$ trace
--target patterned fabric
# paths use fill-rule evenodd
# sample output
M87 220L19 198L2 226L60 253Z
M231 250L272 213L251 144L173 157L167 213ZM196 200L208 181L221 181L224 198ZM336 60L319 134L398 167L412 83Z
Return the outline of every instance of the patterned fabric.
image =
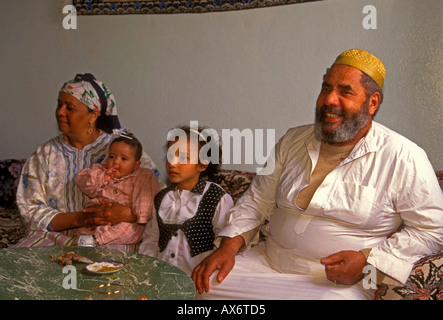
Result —
M8 159L0 161L0 206L7 208L11 208L15 207L16 197L16 191L18 186L20 174L21 174L22 168L26 160L24 159L17 160L15 159Z
M25 236L25 229L23 224L23 220L16 207L8 208L0 206L0 248L6 248L18 242L21 238Z
M103 105L106 105L106 115L117 115L116 103L114 96L107 86L103 82L96 80L91 74L90 77L84 78L83 75L77 75L74 79L65 83L60 90L61 92L65 92L70 94L85 105L90 109L94 111L101 111ZM96 88L94 88L93 82L95 82L104 93L106 101L101 101L101 100Z
M235 203L239 199L248 188L256 173L246 172L242 171L228 170L220 170L214 177L213 181L222 187L226 191L230 194Z
M32 230L27 234L25 238L24 238L19 241L19 245L14 246L17 247L24 247L45 246L67 246L72 245L75 238L72 234L68 235L64 233L52 232L48 232L40 230Z
M76 149L66 142L62 134L41 145L37 150L28 160L23 168L22 179L19 184L17 194L17 203L20 211L25 220L27 227L31 230L45 230L54 216L61 212L73 212L83 210L87 196L83 194L76 184L74 179L80 171L104 160L107 154L108 146L113 139L111 135L103 133L98 139L81 150Z
M112 93L104 83L95 79L94 75L86 73L88 74L79 74L72 80L65 83L60 90L71 95L88 107L91 110L96 111L100 111L100 116L98 117L96 125L98 129L101 129L108 133L111 133L113 129L120 129L121 127L117 115L117 111L115 99Z
M173 189L172 188L168 188L161 191L156 197L155 202L157 215L157 219L160 233L158 245L159 243L160 253L165 249L173 235L180 229L184 232L190 247L190 252L192 257L214 248L214 243L215 235L213 230L212 221L215 211L221 199L226 193L226 192L215 184L211 184L208 190L204 195L198 206L195 216L187 220L181 224L164 224L158 213L161 202L165 194ZM201 179L197 185L190 191L192 192L202 194L206 183Z
M130 2L124 1L85 0L73 0L73 4L76 8L78 14L83 15L138 14L158 14L189 13L199 13L219 11L225 11L257 8L317 1L321 0L269 0L265 1L261 0L161 0L139 1Z
M389 285L382 283L378 289L375 296L375 300L443 300L443 251L425 257L419 260L415 265L408 280L404 286L399 286Z

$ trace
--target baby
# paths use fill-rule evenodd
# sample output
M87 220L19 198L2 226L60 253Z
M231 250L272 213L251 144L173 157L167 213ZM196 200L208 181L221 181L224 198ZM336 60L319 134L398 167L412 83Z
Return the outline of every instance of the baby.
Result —
M101 199L110 202L117 202L132 209L132 213L138 217L136 223L121 223L114 225L99 226L92 229L81 228L80 232L79 245L94 243L94 245L127 245L136 244L141 241L143 236L144 226L152 216L153 199L159 188L157 180L152 170L140 168L142 149L141 144L132 133L124 132L111 143L105 164L95 164L90 168L84 169L77 175L76 182L79 187L90 199L85 203L85 207L99 204Z

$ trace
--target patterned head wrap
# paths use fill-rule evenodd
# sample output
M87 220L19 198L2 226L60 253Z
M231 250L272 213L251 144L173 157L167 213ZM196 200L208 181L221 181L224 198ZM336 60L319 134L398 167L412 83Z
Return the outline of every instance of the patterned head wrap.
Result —
M85 105L90 109L100 111L100 115L97 120L97 128L104 130L106 132L111 133L113 129L117 129L121 128L118 118L115 99L112 93L104 83L95 79L95 77L91 74L87 73L85 74L77 74L74 79L65 83L60 90L60 92L64 92L70 94Z
M384 82L386 74L385 68L383 64L378 58L367 52L363 50L359 49L351 49L345 51L338 56L333 64L342 64L346 65L351 66L361 71L371 77L377 84L380 89L382 89Z

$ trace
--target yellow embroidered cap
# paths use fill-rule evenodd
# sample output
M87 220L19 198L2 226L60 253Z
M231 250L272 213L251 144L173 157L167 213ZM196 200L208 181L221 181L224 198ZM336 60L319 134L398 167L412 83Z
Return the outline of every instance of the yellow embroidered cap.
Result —
M363 72L372 78L377 84L380 89L382 89L386 74L385 68L382 62L378 58L367 52L363 50L359 49L352 49L342 52L336 59L334 64L342 64L346 65L351 66Z

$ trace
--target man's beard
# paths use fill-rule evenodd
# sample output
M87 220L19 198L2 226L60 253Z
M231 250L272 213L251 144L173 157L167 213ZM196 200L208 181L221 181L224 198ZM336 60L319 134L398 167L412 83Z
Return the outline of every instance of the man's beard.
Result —
M315 134L317 139L330 144L341 144L352 140L362 128L366 126L369 120L369 108L368 101L365 100L358 112L349 116L342 111L338 111L323 105L319 111L316 107L315 118ZM330 124L323 122L323 115L327 112L333 113L343 117L343 122L333 131L322 130L323 128L327 129Z

